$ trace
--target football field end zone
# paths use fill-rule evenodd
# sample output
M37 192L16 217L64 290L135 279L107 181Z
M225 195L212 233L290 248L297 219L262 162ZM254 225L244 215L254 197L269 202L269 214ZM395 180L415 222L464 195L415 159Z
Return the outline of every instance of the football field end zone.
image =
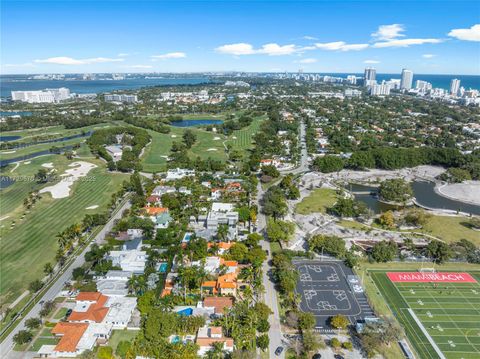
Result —
M430 344L439 356L440 359L446 359L446 358L442 352L433 339L427 331L419 319L411 308L407 308L407 310L410 314L418 326L429 342Z
M463 272L438 272L434 273L420 272L387 272L386 274L389 279L393 282L403 282L407 283L412 282L412 283L416 282L423 283L421 282L458 283L478 283L469 273Z

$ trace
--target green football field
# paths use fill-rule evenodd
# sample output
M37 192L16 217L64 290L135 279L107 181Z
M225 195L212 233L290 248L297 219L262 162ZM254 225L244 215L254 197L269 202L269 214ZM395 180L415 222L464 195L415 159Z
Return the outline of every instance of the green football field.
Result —
M476 279L478 283L438 283L392 282L387 276L385 271L370 271L371 277L392 311L404 329L408 338L419 358L426 359L437 359L442 357L434 347L436 345L438 350L448 359L461 359L480 358L480 272L470 272L470 275ZM415 315L420 324L416 322Z

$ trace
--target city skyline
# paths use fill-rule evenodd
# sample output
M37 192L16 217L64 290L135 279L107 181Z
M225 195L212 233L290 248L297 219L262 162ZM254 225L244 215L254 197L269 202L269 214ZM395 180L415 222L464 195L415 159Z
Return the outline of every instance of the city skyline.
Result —
M347 4L335 2L256 2L237 3L201 2L121 2L112 7L110 2L51 2L3 1L2 6L2 37L1 74L117 72L125 73L146 72L197 72L220 71L271 72L296 71L332 73L362 73L365 67L374 66L378 73L400 73L402 68L407 68L417 74L447 74L480 75L480 26L477 15L480 7L476 2L441 2L434 5L429 1L403 3L389 0L387 8L380 2L351 2ZM300 16L291 16L296 12L300 12Z

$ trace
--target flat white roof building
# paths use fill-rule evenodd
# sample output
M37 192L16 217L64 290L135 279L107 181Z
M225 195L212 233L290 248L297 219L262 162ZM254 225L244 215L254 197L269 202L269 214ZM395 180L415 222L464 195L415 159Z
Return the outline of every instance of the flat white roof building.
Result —
M128 271L122 271L112 270L107 272L105 276L97 280L97 290L104 295L109 296L126 296L128 293L128 288L127 284L130 277L132 277L133 273Z
M122 329L126 328L136 307L137 303L137 298L133 297L110 297L106 304L109 309L103 323L112 324L114 329Z
M108 257L112 262L113 266L120 266L123 271L127 271L132 272L138 274L144 272L147 259L147 255L145 251L137 250L122 250L120 251L110 251Z

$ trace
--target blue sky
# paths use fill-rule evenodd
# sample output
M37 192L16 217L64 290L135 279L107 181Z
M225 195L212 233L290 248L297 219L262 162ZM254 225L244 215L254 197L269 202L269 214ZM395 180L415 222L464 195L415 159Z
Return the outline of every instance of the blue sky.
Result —
M416 73L453 74L480 74L480 2L476 1L276 1L194 2L178 1L72 1L34 2L1 0L1 73L149 72L247 71L296 71L301 68L308 72L361 72L367 66L375 66L378 72L397 73L404 67L411 69Z

